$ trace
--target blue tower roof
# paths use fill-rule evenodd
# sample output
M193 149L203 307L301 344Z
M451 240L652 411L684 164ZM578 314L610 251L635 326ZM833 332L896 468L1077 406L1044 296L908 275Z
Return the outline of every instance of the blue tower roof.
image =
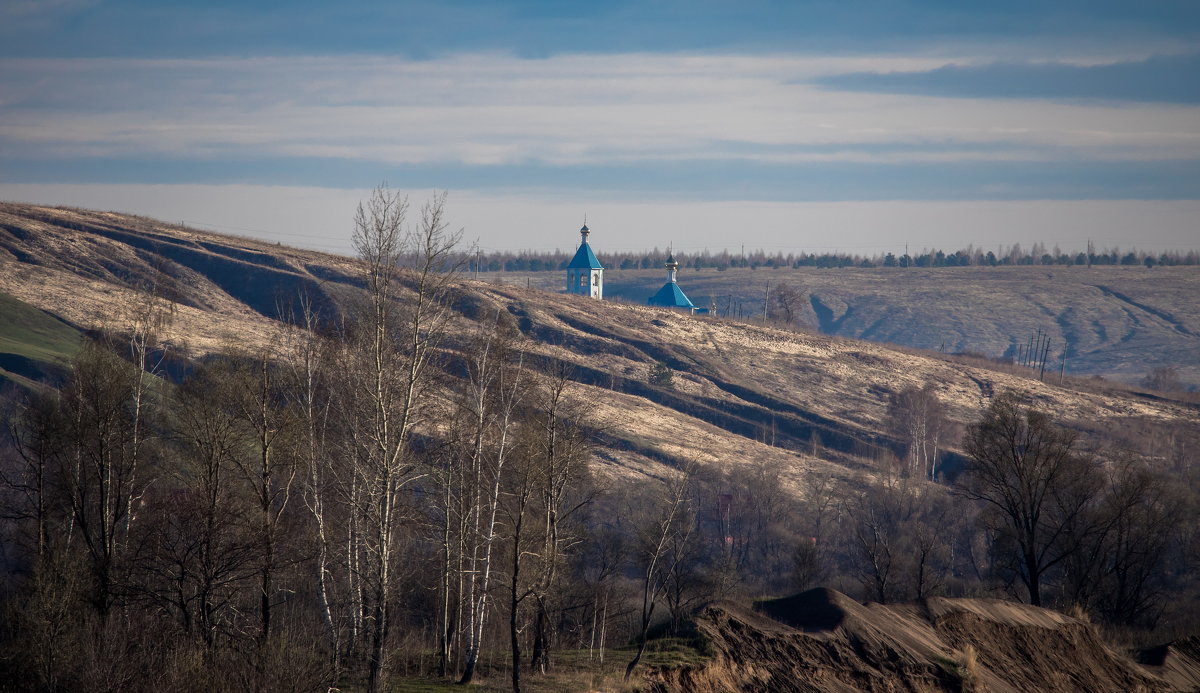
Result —
M656 306L673 307L695 309L694 305L688 298L676 282L667 282L656 294L649 299L648 304Z
M591 249L586 239L589 232L588 228L585 224L581 229L582 241L576 253L573 258L567 266L567 269L604 269Z
M587 243L583 242L580 246L575 255L567 267L569 269L604 269Z

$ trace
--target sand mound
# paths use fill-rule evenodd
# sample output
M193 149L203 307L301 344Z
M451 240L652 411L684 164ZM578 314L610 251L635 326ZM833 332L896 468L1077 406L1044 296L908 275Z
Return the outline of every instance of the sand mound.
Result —
M1200 636L1192 636L1145 650L1139 653L1139 662L1146 668L1165 680L1177 690L1186 691L1200 691Z
M1192 690L1188 677L1193 674L1195 638L1172 645L1153 674L1104 645L1092 625L1046 609L988 599L932 599L919 604L863 605L838 592L818 588L792 597L757 603L754 609L724 601L710 605L698 612L695 624L713 651L714 661L702 667L655 673L652 686L655 690L699 693L745 691L992 691L998 693L1036 691L1165 691Z

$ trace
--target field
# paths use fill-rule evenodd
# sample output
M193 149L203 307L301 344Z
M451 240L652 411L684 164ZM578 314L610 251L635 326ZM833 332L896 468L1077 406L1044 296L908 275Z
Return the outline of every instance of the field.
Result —
M950 353L974 353L988 357L1015 358L1039 331L1050 337L1047 370L1065 368L1066 374L1095 375L1136 384L1153 368L1174 367L1183 383L1200 387L1200 300L1200 267L1062 267L1016 266L1012 267L783 269L681 270L678 283L698 307L713 307L719 315L752 319L763 317L764 298L785 283L807 292L794 320L801 327L827 334ZM642 304L666 279L663 270L618 270L605 273L605 297ZM525 285L546 290L562 290L559 272L481 273L480 280Z

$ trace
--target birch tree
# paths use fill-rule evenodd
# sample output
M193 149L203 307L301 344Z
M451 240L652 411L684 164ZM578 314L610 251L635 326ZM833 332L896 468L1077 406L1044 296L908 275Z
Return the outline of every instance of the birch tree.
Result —
M937 466L941 442L946 426L943 406L937 396L935 388L930 383L921 388L909 385L889 399L888 418L890 431L905 445L908 468L911 473L918 473L930 480L936 480L939 471Z
M336 501L333 495L332 457L329 444L330 426L329 357L332 351L328 340L323 334L317 309L308 294L301 294L282 335L284 362L288 367L288 385L285 389L296 415L298 432L292 449L301 475L300 495L312 521L314 535L317 608L329 645L335 678L339 672L343 630L341 619L335 621L334 612L337 586L333 571L335 552L333 512Z
M403 495L420 476L420 466L410 446L414 428L421 425L428 399L431 371L450 316L447 295L460 263L453 253L461 234L449 232L445 217L445 195L437 195L422 207L417 224L407 223L408 199L381 186L358 208L352 241L360 261L365 296L355 309L345 352L344 389L339 408L346 418L346 451L351 462L348 499L359 531L352 539L355 570L361 580L363 621L367 631L367 690L373 693L381 687L388 633L397 591L398 547L404 520Z
M511 338L498 318L471 343L466 359L466 373L462 383L459 417L467 426L457 472L461 522L458 530L461 537L458 586L465 625L465 663L460 683L471 683L476 670L493 586L499 535L498 526L502 492L518 440L515 428L518 422L519 408L525 401L527 379L519 354L513 353ZM450 552L449 537L450 529L447 525L444 536L447 565L442 589L449 595ZM449 631L449 612L443 612L443 631Z
M129 532L130 510L134 499L141 494L145 484L137 475L143 452L145 412L139 401L138 383L143 374L137 367L121 359L105 345L88 341L77 357L62 398L66 439L69 443L59 474L72 514L71 530L83 545L92 574L91 601L102 621L106 620L114 604Z
M589 503L594 495L587 482L588 445L587 438L580 425L584 414L569 400L570 366L557 362L541 370L544 375L533 399L535 405L532 414L536 428L536 459L541 468L539 478L541 485L538 496L542 544L538 557L540 570L533 587L534 606L535 610L531 669L544 674L549 669L552 628L551 622L552 602L557 596L565 560L581 539L571 525L578 512Z

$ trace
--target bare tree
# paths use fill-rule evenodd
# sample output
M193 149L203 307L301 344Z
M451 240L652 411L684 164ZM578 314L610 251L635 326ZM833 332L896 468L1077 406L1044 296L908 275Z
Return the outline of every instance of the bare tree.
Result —
M122 359L100 342L87 342L77 357L62 400L64 431L69 445L58 475L74 518L71 525L86 551L93 578L91 601L102 621L106 620L115 600L130 526L129 512L134 498L143 492L145 481L137 476L142 457L146 412L139 402L139 386L143 373L135 366Z
M800 316L808 296L808 292L799 287L784 281L773 287L770 295L769 316L788 325L794 325Z
M533 514L540 484L539 475L542 470L535 462L534 433L527 428L522 431L523 439L518 445L520 449L504 481L504 499L503 508L506 537L509 543L508 582L509 637L511 661L511 684L514 693L521 693L521 612L526 599L533 593L530 577L525 571L528 565L527 559L534 556L540 543L535 535L537 517Z
M419 221L411 227L406 220L408 207L405 197L381 187L358 209L352 241L360 260L365 297L356 307L347 330L348 341L340 356L340 395L337 406L343 429L344 452L351 465L340 481L351 515L348 559L361 603L362 624L367 628L367 689L372 693L381 689L389 624L398 592L401 531L406 522L404 496L423 473L411 445L413 431L425 420L434 364L451 315L448 294L462 261L454 252L461 234L449 232L445 219L445 195L437 195L422 207Z
M937 480L939 448L946 426L943 407L932 384L928 384L921 389L911 385L890 396L888 410L888 425L891 433L904 443L906 450L906 459L910 473L918 473L930 480Z
M293 442L300 423L284 391L285 382L271 353L263 350L251 355L235 355L232 365L232 387L227 390L248 444L245 453L233 458L251 497L253 508L250 531L258 540L259 633L255 672L255 690L261 690L264 685L264 661L268 654L266 647L272 632L272 606L278 598L277 572L288 560L280 549L283 522L292 497L292 489L298 470L293 454Z
M37 563L48 557L52 532L58 538L58 527L64 519L55 495L56 472L61 471L68 443L64 437L65 422L59 392L47 389L30 391L24 394L22 402L5 413L8 424L6 431L15 454L0 465L0 487L3 491L3 500L0 504L0 519L23 524L32 523L30 552Z
M132 373L131 392L131 405L133 422L130 479L131 485L139 488L147 486L138 478L142 461L142 449L148 434L146 413L151 392L150 382L159 375L168 355L168 349L160 340L163 332L173 323L178 305L167 296L178 296L178 291L161 266L155 266L152 283L138 287L129 305L128 334L129 357L136 370ZM131 494L126 498L127 506L125 513L126 535L129 530L128 524L134 517L133 506L137 499L136 494Z
M1083 517L1100 488L1101 481L1093 458L1077 450L1077 434L1054 423L1048 415L1028 406L1024 395L1007 390L996 397L979 422L968 427L963 446L970 457L957 488L967 498L980 501L985 505L984 520L1001 548L1010 547L1016 575L1026 589L1030 603L1039 606L1043 604L1043 583L1048 572L1063 562L1078 547L1064 540Z
M550 604L556 597L566 557L579 541L578 535L571 531L571 524L578 512L592 500L593 494L587 480L588 444L586 436L579 425L584 415L567 397L571 374L569 365L558 361L540 369L544 375L535 393L533 417L537 430L537 461L541 466L539 497L542 545L538 558L540 570L533 586L533 597L535 606L534 639L530 667L542 673L548 670L551 637Z
M757 461L729 467L710 492L716 503L717 544L728 559L732 572L713 585L721 595L728 595L735 585L747 581L764 590L780 588L792 562L798 529L790 506L795 502L789 493L783 476L784 467L776 461Z
M239 599L248 580L257 572L258 542L248 523L246 498L236 483L237 459L250 444L234 402L238 383L227 364L218 363L198 369L176 389L172 409L178 462L157 490L147 496L145 525L138 533L138 566L139 589L163 609L178 616L182 632L198 635L210 657L217 646L220 633L232 630Z
M679 553L671 551L672 545L682 541L694 531L695 525L688 490L694 471L694 465L688 465L681 473L665 482L660 502L652 505L652 515L638 527L635 559L638 561L641 602L639 622L638 648L625 670L624 678L627 682L643 656L646 646L648 633L657 601L667 587L669 577L674 567L673 560L679 558Z
M615 520L619 514L610 504L599 507L594 503L589 509L591 516L585 524L587 536L575 556L576 574L582 582L590 612L584 623L588 633L589 662L595 659L602 665L604 661L610 601L627 558L628 544L627 537ZM604 502L604 495L597 498L597 504Z
M308 294L301 294L281 336L284 363L287 368L288 383L284 389L297 418L298 434L292 444L296 464L302 469L301 497L312 519L316 554L315 558L316 588L320 618L328 638L334 676L339 673L342 642L342 628L334 619L335 581L332 574L335 551L332 509L336 504L331 470L330 429L329 355L333 350L329 340L323 335L317 308Z
M1120 454L1108 464L1104 474L1105 483L1096 501L1072 528L1068 542L1076 547L1064 563L1064 596L1072 602L1095 611L1108 622L1124 625L1153 625L1163 608L1162 593L1165 585L1163 565L1170 547L1177 538L1184 511L1182 498L1165 477L1148 469L1144 463L1127 454Z
M901 545L900 531L906 510L903 495L895 489L885 485L868 487L853 498L848 505L848 512L852 521L850 533L856 556L857 576L870 598L881 603L893 601L899 597L897 586L904 549Z
M457 489L447 488L447 524L443 530L445 565L442 582L447 611L443 612L443 636L448 639L451 554L449 517L450 497L454 492L464 500L460 505L460 593L466 613L466 660L460 683L471 683L478 661L491 594L499 534L499 516L513 458L517 453L519 408L526 398L527 380L519 355L513 353L505 330L498 319L475 343L467 359L467 372L459 411L463 420L470 422L464 451L457 469ZM519 505L517 521L512 523L513 541L519 545L525 507ZM514 555L514 570L519 575L521 555ZM447 483L452 482L452 470L447 470ZM517 588L515 580L512 586L514 600Z
M1183 384L1179 377L1178 370L1172 366L1161 366L1153 369L1146 375L1142 382L1143 386L1155 391L1166 394L1174 393L1183 390Z

